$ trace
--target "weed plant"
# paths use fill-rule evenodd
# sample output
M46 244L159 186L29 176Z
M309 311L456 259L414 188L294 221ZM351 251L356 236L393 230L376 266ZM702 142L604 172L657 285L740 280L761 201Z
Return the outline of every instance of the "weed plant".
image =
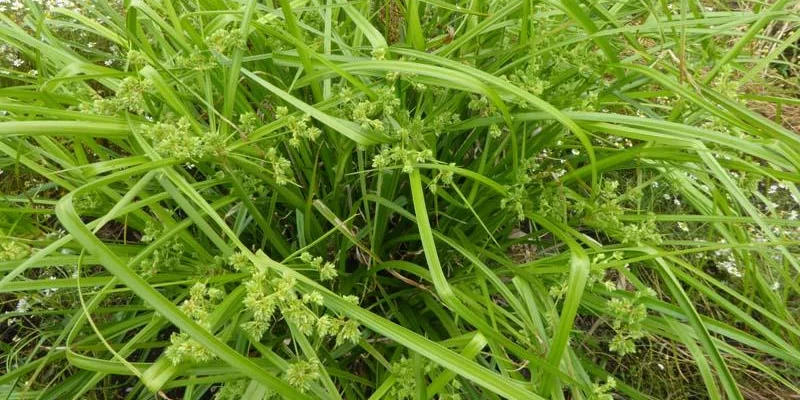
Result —
M774 399L800 396L800 154L798 82L798 5L793 2L645 1L235 0L0 0L0 399L593 399Z

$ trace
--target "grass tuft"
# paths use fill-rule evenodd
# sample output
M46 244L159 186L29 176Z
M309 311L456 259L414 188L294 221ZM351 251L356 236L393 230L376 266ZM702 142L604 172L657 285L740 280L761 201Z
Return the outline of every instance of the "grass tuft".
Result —
M409 0L151 1L0 1L0 325L0 398L17 399L521 399L767 399L800 397L800 112L798 6L792 2L474 1Z

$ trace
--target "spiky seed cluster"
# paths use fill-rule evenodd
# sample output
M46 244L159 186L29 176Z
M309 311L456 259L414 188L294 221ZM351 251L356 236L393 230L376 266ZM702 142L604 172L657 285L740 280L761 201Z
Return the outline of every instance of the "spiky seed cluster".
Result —
M239 115L239 128L243 133L248 134L252 133L257 127L259 123L258 116L253 112L246 112Z
M270 281L267 272L257 272L245 283L246 293L244 304L246 308L253 313L252 320L242 325L243 329L258 340L262 337L264 333L269 327L272 319L280 302L286 302L292 299L286 290L291 290L294 284L290 278L278 284ZM272 288L273 284L282 288L280 291Z
M142 52L137 50L129 50L126 56L127 63L132 66L146 65L147 61L147 56Z
M164 157L172 157L184 161L199 159L206 155L207 149L203 138L194 134L191 129L191 125L189 121L185 116L174 123L160 122L153 125L143 125L143 135L153 143L153 146L157 153Z
M414 365L412 360L407 358L404 356L398 361L392 364L391 372L395 378L395 383L390 390L388 397L398 399L408 399L413 398L417 391Z
M195 283L189 291L190 297L180 305L180 309L196 322L205 328L210 330L210 322L208 318L214 307L224 296L224 292L217 288L209 288L206 284L200 283ZM185 362L200 363L209 361L215 358L215 355L184 332L173 333L170 338L170 344L165 351L165 356L175 365Z
M84 111L103 115L117 115L124 112L129 112L139 114L144 114L147 109L147 103L144 95L153 92L153 85L150 80L133 77L127 77L121 81L117 89L114 97L97 99L89 105L83 105L81 106Z
M240 400L246 392L248 386L249 380L247 379L238 379L240 380L230 381L226 382L221 388L214 396L214 400Z
M305 252L301 254L300 259L304 262L308 264L318 271L320 276L320 280L325 281L334 279L339 275L334 264L330 262L324 262L323 258L318 256L316 257L312 256L309 252Z
M310 336L314 334L318 317L301 299L295 298L283 304L282 311L284 318L290 323L297 327L297 329L305 335Z
M301 360L291 364L287 367L286 374L286 381L292 386L298 389L302 392L306 392L310 389L313 382L318 380L321 376L320 371L321 366L319 360L315 359L308 360Z
M360 301L359 297L358 297L354 295L345 295L341 297L343 298L342 299L354 305L359 305Z
M201 363L210 361L215 358L214 354L195 340L191 338L188 334L182 332L180 333L173 333L170 338L170 344L166 349L164 354L173 365L177 365L184 362L195 363Z
M612 327L615 331L615 335L609 346L609 350L613 351L622 356L627 354L636 353L635 341L644 337L646 333L641 324L647 316L647 307L641 302L641 298L646 295L652 295L652 291L645 292L637 292L633 299L627 298L612 298L607 303L607 309L616 317L612 323Z
M178 67L198 71L206 71L217 67L218 63L210 51L204 51L196 46L188 55L180 55L176 57L175 64Z
M230 30L220 29L215 31L205 39L209 48L221 54L227 54L231 51L237 49L243 49L246 45L246 39L243 35L240 30Z
M291 176L291 162L285 158L279 155L275 148L270 148L267 152L266 157L266 161L270 163L272 167L275 180L278 185L284 185L292 181Z
M361 333L359 329L359 323L354 320L347 320L339 319L336 320L339 330L336 336L336 346L340 346L344 344L349 342L354 344L358 343L360 339Z
M472 96L470 101L468 104L468 108L473 111L475 111L482 117L486 117L494 115L496 112L496 108L486 96Z
M652 215L642 222L626 224L619 219L624 213L624 209L620 203L618 194L619 182L614 180L603 180L597 198L593 203L585 202L579 205L585 213L583 220L589 224L610 232L618 232L622 243L630 243L638 245L645 243L660 244L662 239Z
M144 235L139 239L143 243L149 243L157 239L160 234L162 233L162 229L156 225L155 221L151 219L148 219L144 230Z
M544 91L549 82L541 78L541 65L539 60L532 57L525 67L514 71L509 80L516 85L537 96L541 95Z
M516 185L509 190L507 195L501 200L500 205L502 209L508 209L513 212L517 219L521 221L525 219L525 206L528 202L527 194L524 187L520 185Z
M613 377L609 376L606 381L606 382L602 384L594 382L591 395L589 396L589 400L614 400L614 396L611 394L616 387L616 381Z
M257 272L245 283L246 295L244 301L245 308L252 313L252 320L242 324L242 328L259 341L264 333L271 327L275 315L279 310L287 322L291 324L303 334L310 337L315 334L320 338L335 337L335 346L340 346L348 342L357 344L361 335L358 322L352 320L348 320L342 317L335 317L325 314L320 316L316 313L324 304L324 297L319 291L312 291L300 296L296 290L296 280L289 272L278 278L270 278L269 272ZM300 258L305 262L313 266L330 280L336 277L336 271L332 263L324 263L320 257L314 257L305 252ZM357 303L359 298L352 296Z
M417 369L418 367L412 359L403 356L397 361L392 363L391 370L392 374L395 378L395 382L389 390L386 397L393 399L415 399L418 392ZM439 395L439 399L459 400L462 398L461 394L461 384L457 379L451 381L442 391ZM422 373L431 376L438 376L440 369L427 360L422 360Z
M139 269L139 273L146 277L150 277L155 275L162 271L169 271L179 266L184 252L182 243L175 237L167 244L154 250L151 255L140 262Z
M103 203L103 199L102 194L92 190L93 191L84 192L75 197L75 199L73 202L76 211L83 212L95 210L99 208Z
M180 309L199 324L209 329L210 325L208 318L213 308L224 296L224 292L217 288L208 288L206 284L197 282L193 285L189 292L191 296L180 305Z
M454 174L452 170L448 170L446 171L442 171L438 173L434 177L428 185L428 189L435 195L439 188L443 187L446 188L453 184L453 180ZM455 163L450 163L450 167L455 167Z
M503 131L503 130L500 126L496 124L493 124L489 126L489 135L494 139L498 138L502 135Z
M431 149L417 150L408 149L402 146L391 146L383 149L373 157L373 168L385 168L397 165L402 165L402 172L409 173L413 172L413 163L423 163L434 158Z
M228 262L236 271L241 272L249 272L252 270L253 266L246 254L241 252L236 252L229 257Z
M648 219L638 224L629 224L622 226L622 244L633 243L640 247L643 243L659 244L663 241L656 225L653 215L649 215Z
M324 299L321 293L315 290L302 296L303 303L311 305L322 306L324 303Z
M31 251L30 247L19 241L15 240L2 240L0 243L0 261L14 261L22 259L28 256Z
M373 101L365 99L357 103L352 107L351 114L351 118L356 122L364 129L384 133L386 132L384 119L393 115L401 104L400 100L396 95L392 86L382 86L376 90L377 99Z
M152 92L153 89L153 85L151 81L147 79L141 79L133 77L128 77L123 79L116 93L116 99L119 103L121 108L127 109L128 111L141 114L145 111L146 107L145 94Z
M301 143L300 139L306 139L314 143L323 131L311 124L311 119L309 115L305 115L299 118L288 114L288 108L284 107L278 107L276 110L277 117L286 119L287 123L287 127L292 134L292 136L289 140L289 144L297 149Z
M434 117L432 122L431 127L435 135L438 136L445 132L448 127L458 124L462 120L458 114L451 112L441 112Z

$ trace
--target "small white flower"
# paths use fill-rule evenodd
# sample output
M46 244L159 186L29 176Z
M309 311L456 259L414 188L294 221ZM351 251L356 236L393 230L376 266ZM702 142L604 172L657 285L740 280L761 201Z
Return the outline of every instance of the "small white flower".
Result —
M16 312L23 313L30 311L30 305L27 299L26 298L23 298L19 299L17 304L16 307Z
M769 188L767 193L770 194L774 194L776 193L778 189L778 185L774 184L771 184Z
M720 269L721 268L731 275L737 278L741 278L743 275L741 271L737 268L736 264L732 261L728 260L729 261L724 261L720 263L719 262Z

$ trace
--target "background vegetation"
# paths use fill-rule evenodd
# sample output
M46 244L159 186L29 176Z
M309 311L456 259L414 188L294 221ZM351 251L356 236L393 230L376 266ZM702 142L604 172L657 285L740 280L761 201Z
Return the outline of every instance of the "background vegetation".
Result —
M589 1L419 0L133 1L0 0L0 356L0 398L7 399L304 399L593 399L632 398L786 399L800 397L800 190L800 101L798 97L798 4L791 1Z

